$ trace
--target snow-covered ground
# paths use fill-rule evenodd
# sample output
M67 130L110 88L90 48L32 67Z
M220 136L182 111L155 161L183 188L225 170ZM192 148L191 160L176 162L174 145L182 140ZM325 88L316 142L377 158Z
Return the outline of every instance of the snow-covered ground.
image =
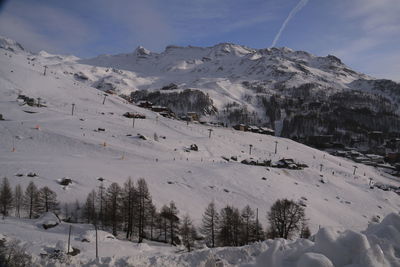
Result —
M400 210L400 195L368 187L370 178L377 182L399 186L399 180L374 168L330 155L287 139L195 124L164 118L156 113L137 107L116 96L108 96L103 106L103 92L77 81L69 73L55 72L50 69L43 75L44 67L40 60L29 60L30 54L22 51L12 52L0 48L0 112L5 120L0 122L0 177L8 177L12 185L21 184L25 187L32 180L40 187L46 185L55 191L62 202L83 201L91 190L99 186L98 177L105 178L106 186L112 182L123 183L129 176L136 180L141 177L145 177L157 208L174 199L181 214L189 213L197 226L207 204L213 199L219 209L228 204L241 208L248 204L253 208L259 208L261 222L266 226L265 215L274 201L284 197L295 200L306 199L306 213L313 234L320 227L330 227L333 231L343 229L359 230L365 229L369 222L378 215L382 218L386 215ZM292 170L243 165L240 161L251 157L276 161L282 158L291 158L310 167L303 170ZM18 93L39 99L48 107L30 107L17 101ZM138 112L146 115L146 119L136 119L134 129L131 120L121 116L126 112ZM6 225L25 228L28 222L16 222L11 219L2 223L1 229L10 229ZM117 252L118 256L131 255L137 246L131 243ZM65 188L57 182L64 177L72 178L73 183ZM199 151L185 152L185 148L193 144L198 145ZM238 156L238 162L222 160L222 156ZM30 178L25 175L30 172L38 173L38 177ZM274 155L275 141L278 141L278 153ZM137 134L146 136L147 140L138 139ZM249 155L249 144L253 144L252 155ZM72 104L75 104L74 116L71 115ZM156 249L157 253L163 253L164 249ZM354 166L359 167L353 176ZM158 135L158 141L154 140L154 134ZM209 139L209 128L213 130ZM21 178L15 174L25 174ZM96 131L103 127L105 131ZM322 177L325 183L320 182Z
M98 230L99 259L95 259L95 233L92 225L78 224L72 224L72 232L70 242L70 250L79 249L80 253L76 256L64 258L62 262L58 260L49 260L46 256L42 258L38 255L51 255L56 250L66 253L68 249L68 233L70 224L61 223L52 229L43 230L42 223L57 222L57 218L51 214L47 214L36 220L18 220L8 218L0 222L0 239L13 240L20 240L19 245L26 248L27 252L33 256L33 262L39 266L65 266L67 262L70 266L189 266L228 266L261 267L267 266L282 267L328 267L332 266L363 267L400 267L400 215L391 213L379 224L371 224L364 232L346 231L341 232L329 227L320 229L310 240L302 239L291 241L282 239L270 240L241 247L227 247L210 249L206 248L189 253L185 252L181 249L153 242L146 242L139 244L116 239L108 233Z

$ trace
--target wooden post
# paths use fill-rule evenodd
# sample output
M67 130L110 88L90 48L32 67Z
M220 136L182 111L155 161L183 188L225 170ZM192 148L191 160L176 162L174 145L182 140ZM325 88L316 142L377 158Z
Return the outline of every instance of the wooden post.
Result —
M278 141L275 141L275 154L277 154L277 147Z
M135 122L135 118L133 116L132 121L132 126L134 129Z
M72 225L71 226L70 224L69 229L68 243L67 254L71 253L70 252L70 239L71 235Z
M211 133L213 130L212 129L208 129L209 133L209 138L211 138Z
M41 99L39 96L38 100L37 107L40 107L40 103Z
M320 164L320 172L322 172L322 170L323 164Z
M96 240L96 259L98 259L98 237L97 228L97 224L95 224L95 228Z
M46 71L48 67L46 66L44 66L44 75L43 73L44 77L46 75Z
M72 107L71 115L73 116L74 115L74 111L75 105L73 102Z
M104 94L103 104L102 102L103 106L105 103L105 99L106 101L107 94Z
M252 146L254 145L250 144L249 147L249 154L251 155L252 150Z

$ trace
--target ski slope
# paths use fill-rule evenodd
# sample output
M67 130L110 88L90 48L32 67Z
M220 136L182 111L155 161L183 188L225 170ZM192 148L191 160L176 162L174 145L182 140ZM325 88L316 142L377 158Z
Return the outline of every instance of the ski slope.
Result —
M135 180L141 177L146 179L155 203L158 207L174 199L181 214L189 213L198 225L205 207L213 199L219 208L229 204L241 208L248 204L253 208L258 208L264 226L266 212L275 200L286 197L295 200L306 198L306 212L313 233L321 226L329 226L337 228L364 229L370 220L377 215L381 217L400 209L400 196L394 193L369 188L369 177L375 181L399 186L398 180L371 167L355 163L346 159L338 158L287 139L264 135L235 131L231 129L195 124L165 118L153 112L139 108L116 96L109 95L103 105L103 92L75 80L71 75L47 70L47 74L43 75L44 67L39 61L28 60L30 54L24 51L12 52L0 49L0 112L5 120L0 122L0 176L7 176L13 185L19 183L25 186L33 179L38 186L47 185L55 191L62 202L83 201L88 193L99 185L98 177L105 178L106 186L112 182L123 183L129 176ZM243 165L240 161L251 157L257 159L269 159L276 161L282 158L291 158L310 167L303 170L292 170ZM17 99L19 93L40 99L47 107L22 106ZM136 112L146 114L146 119L136 119L134 129L131 120L121 116L126 112ZM64 177L71 178L74 183L65 188L57 182ZM185 152L185 148L193 144L198 145L199 151ZM238 156L238 162L222 160L221 156ZM38 173L38 177L30 178L25 175L30 172ZM274 155L275 141L278 141L278 153ZM138 139L137 134L146 136L147 140ZM249 144L253 144L252 155L249 155ZM71 115L72 104L75 104L74 116ZM353 176L354 166L359 167ZM154 134L158 135L158 141L154 140ZM13 138L16 149L13 153ZM213 130L209 139L209 128ZM21 178L15 174L25 174ZM96 131L103 127L105 131ZM325 183L320 182L322 177Z

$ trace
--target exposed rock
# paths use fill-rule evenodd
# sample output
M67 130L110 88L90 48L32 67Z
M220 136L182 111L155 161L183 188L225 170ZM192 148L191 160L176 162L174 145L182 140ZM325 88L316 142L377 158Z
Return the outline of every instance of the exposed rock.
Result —
M59 185L67 186L72 183L72 179L64 177L64 179L63 177L59 183L61 184Z

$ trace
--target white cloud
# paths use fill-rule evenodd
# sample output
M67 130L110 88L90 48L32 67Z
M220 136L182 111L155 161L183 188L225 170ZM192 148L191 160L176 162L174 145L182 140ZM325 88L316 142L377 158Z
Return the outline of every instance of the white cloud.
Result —
M400 80L400 66L399 62L400 48L399 44L400 42L400 0L354 0L342 3L337 10L338 17L345 26L340 33L342 40L341 44L331 49L331 52L339 56L347 63L359 70L380 78L388 78L396 80Z
M33 51L46 50L50 52L63 52L67 51L72 52L83 44L93 40L95 33L78 17L64 11L60 9L47 6L43 6L39 4L17 3L11 2L0 15L0 34L7 36L18 41L24 46Z

